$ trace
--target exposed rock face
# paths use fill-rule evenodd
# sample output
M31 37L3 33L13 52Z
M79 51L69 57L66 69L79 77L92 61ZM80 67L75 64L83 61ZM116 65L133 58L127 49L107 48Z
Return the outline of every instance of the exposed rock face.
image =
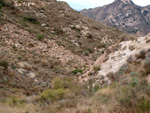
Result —
M130 41L124 41L118 44L118 50L115 51L110 53L106 53L106 52L101 56L97 59L97 60L89 69L84 75L80 77L80 81L87 81L94 78L98 83L98 84L103 85L104 83L108 84L111 83L111 78L114 74L115 77L117 77L117 73L119 72L122 67L125 68L130 68L128 67L129 63L129 59L131 61L130 64L134 64L136 65L135 67L136 71L138 71L144 67L143 65L145 64L141 63L143 59L138 59L141 58L136 56L142 51L142 50L147 51L147 55L149 58L149 56L148 52L150 48L150 44L149 39L150 39L150 35L148 35L144 37L140 37L136 40ZM98 69L101 69L96 71L98 72L95 72L94 67L98 67L97 66L101 67ZM147 75L147 81L150 82L150 75ZM108 49L112 50L112 46ZM117 45L114 45L114 48L117 47ZM142 66L140 67L140 69L138 65ZM130 66L133 67L135 66ZM134 49L131 49L132 48ZM145 53L146 55L146 52Z
M134 3L130 0L119 0L121 1L125 4L132 4ZM116 0L116 1L117 1L118 0Z
M89 9L87 10L85 9L81 11L81 13L100 22L102 22L108 25L110 25L114 27L119 28L121 30L125 31L129 33L136 33L140 32L140 34L144 34L144 35L150 32L150 28L149 30L150 24L150 6L142 7L138 6L135 4L130 0L115 0L114 2L108 5L102 7L98 7L93 9Z

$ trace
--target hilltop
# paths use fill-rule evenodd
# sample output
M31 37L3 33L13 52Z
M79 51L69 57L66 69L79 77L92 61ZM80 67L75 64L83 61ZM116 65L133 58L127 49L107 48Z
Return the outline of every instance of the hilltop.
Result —
M95 20L106 24L107 25L112 26L128 33L135 33L139 35L145 35L149 33L150 31L149 29L150 25L150 21L149 17L150 11L149 6L143 7L138 6L135 4L134 4L132 0L115 0L113 3L100 7L95 8L91 9L85 9L80 12L85 15L87 15L86 16Z

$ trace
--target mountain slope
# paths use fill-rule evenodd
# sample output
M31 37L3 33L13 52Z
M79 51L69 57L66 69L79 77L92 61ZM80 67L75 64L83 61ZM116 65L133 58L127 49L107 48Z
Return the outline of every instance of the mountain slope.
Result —
M150 11L149 6L143 7L138 6L135 4L130 0L115 0L114 2L108 5L102 6L104 7L99 7L92 9L85 9L80 12L85 15L87 15L86 16L98 21L112 26L120 29L121 30L125 31L129 33L141 33L141 35L144 34L144 35L150 32L149 28L150 26L150 17L149 19Z
M1 113L79 113L121 113L134 113L150 112L150 95L149 91L150 87L149 80L150 79L149 74L150 59L149 50L150 36L140 38L136 40L128 35L118 30L101 24L85 17L72 9L64 2L57 2L53 0L0 0L0 5L2 8L0 15L0 109ZM107 75L110 71L117 72L120 65L126 62L126 58L133 52L133 57L129 57L128 65L132 68L121 68L122 73L120 75L112 73ZM145 48L145 50L139 53L139 48ZM134 54L135 50L139 54L137 55ZM120 63L118 60L124 61ZM128 47L130 43L132 46ZM81 81L88 81L86 82L79 82Z
M121 38L126 38L127 34L123 33L118 30L98 23L83 16L78 12L70 8L68 4L64 2L49 1L43 0L36 0L30 1L26 0L22 1L14 0L5 0L1 13L0 30L0 36L1 42L0 48L1 52L0 56L1 78L2 88L6 87L8 91L12 89L17 87L19 91L27 95L38 94L43 90L51 87L51 80L57 76L67 76L72 75L72 71L80 70L84 71L84 66L91 63L101 54L103 50L116 41L121 40Z
M102 85L106 83L107 84L109 84L113 81L111 80L114 76L115 78L119 77L120 76L120 72L118 71L123 71L125 70L120 68L128 68L129 72L133 69L132 68L133 65L137 68L134 68L135 71L140 73L143 74L142 70L144 70L144 65L143 60L146 60L146 51L149 56L150 42L150 35L148 35L144 37L140 37L136 40L131 41L124 41L120 43L110 46L109 49L110 52L106 52L98 58L96 62L92 65L91 66L87 72L82 76L80 78L81 81L86 81L93 78L100 84ZM143 58L140 57L143 55ZM96 70L94 69L97 68ZM132 65L130 65L131 63ZM139 66L140 65L142 66ZM118 75L119 73L119 76Z

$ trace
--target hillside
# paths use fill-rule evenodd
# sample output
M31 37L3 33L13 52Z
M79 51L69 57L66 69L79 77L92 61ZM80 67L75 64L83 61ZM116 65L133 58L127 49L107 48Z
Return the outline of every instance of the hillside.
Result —
M143 7L138 6L131 1L133 0L115 0L113 3L106 5L102 7L98 7L93 9L85 9L81 11L81 13L97 21L101 22L119 29L128 33L136 33L139 35L144 35L149 33L150 31L149 29L150 25L150 17L149 19L150 11L149 6Z
M6 77L10 83L8 87L14 85L13 87L20 87L26 90L26 89L31 90L30 95L34 92L39 92L43 88L51 87L50 83L53 77L60 75L69 75L71 71L78 69L82 70L83 65L91 63L101 54L103 49L108 45L112 44L114 41L119 39L122 34L124 38L124 33L119 32L117 29L111 28L93 21L81 15L77 12L70 8L68 4L64 2L48 1L44 0L34 1L20 1L14 0L12 1L6 0L2 10L1 17L0 25L1 51L1 62L6 61L4 63L8 62L7 65L9 65L7 71L11 71L12 78ZM41 88L40 86L44 86Z
M99 23L82 15L78 12L70 8L70 7L67 3L53 0L0 0L0 112L3 113L104 113L121 113L129 113L146 112L150 111L150 104L149 91L150 87L149 80L149 49L150 35L138 38L120 31L119 30ZM122 66L126 61L129 56L128 65L130 70L127 71L126 67L122 70ZM122 72L118 71L121 67ZM144 50L141 52L142 47Z

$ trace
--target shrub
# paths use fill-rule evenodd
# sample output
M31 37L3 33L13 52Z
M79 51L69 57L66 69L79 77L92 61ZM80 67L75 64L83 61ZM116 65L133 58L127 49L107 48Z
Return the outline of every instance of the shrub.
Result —
M42 40L44 40L44 36L42 34L38 34L37 37L37 39L41 41Z
M92 39L93 37L94 36L90 33L88 33L87 36L87 38Z
M73 78L71 77L65 77L61 80L63 81L63 86L65 89L69 88L69 89L73 88L74 82Z
M5 1L4 0L0 0L0 4L3 6L5 6Z
M117 75L116 73L112 72L108 73L107 75L112 81L116 80L118 76Z
M105 48L106 46L106 44L104 43L100 43L98 46L98 48Z
M139 82L136 78L132 78L132 80L129 85L132 85L130 86L135 87Z
M139 56L138 57L142 59L144 59L146 55L146 50L142 50L139 52Z
M124 74L129 68L128 64L124 64L124 65L120 67L119 71L117 73L118 76L120 76Z
M116 100L119 99L120 107L119 111L123 113L126 113L124 112L123 112L125 108L127 113L128 110L133 113L133 112L138 113L149 113L150 109L150 102L148 94L145 93L149 91L149 84L144 80L140 80L142 81L135 79L137 78L133 78L131 82L130 81L129 85L125 84L123 86L123 84L118 87L117 95L118 94L117 96L116 94Z
M45 101L48 99L54 99L53 90L46 90L42 92L41 95L41 99Z
M137 104L137 108L138 110L137 109L138 113L148 113L150 110L150 100L145 98L144 96L142 97L139 99L138 99Z
M60 28L55 27L54 30L56 34L61 35L59 34L64 34L64 31Z
M2 8L5 4L4 0L0 0L0 13L2 9Z
M100 101L101 103L105 103L109 101L110 100L110 96L108 95L101 94L100 97Z
M65 94L66 94L70 91L66 89L55 89L57 90L51 89L49 89L44 91L41 93L41 99L44 101L51 100L49 101L59 100L63 99Z
M30 16L26 16L28 17L23 17L24 22L25 21L28 21L34 24L40 24L38 20L37 21L36 17Z
M6 61L0 61L0 66L4 67L4 69L7 69L9 65L10 64Z
M64 87L64 83L62 79L57 77L57 79L56 77L53 81L53 88L56 89L63 89Z
M139 73L135 72L131 72L130 75L133 76L139 76Z
M150 72L150 58L147 58L145 61L145 69L147 74L149 74Z
M102 68L99 66L94 66L93 68L95 72L97 72Z
M74 70L70 73L74 74L81 73L82 75L83 71L81 70L78 69Z
M132 63L133 60L132 55L128 57L127 61L128 63Z
M85 49L90 53L93 53L93 50L90 48Z
M56 89L58 90L53 90L53 94L55 99L58 100L63 99L64 95L68 93L66 92L69 92L69 90L65 89Z
M11 106L18 105L24 105L27 101L24 99L16 97L9 97L8 99L7 97L5 101L4 99L4 102Z
M72 26L71 29L74 30L76 29L76 26Z
M64 99L66 100L61 100L59 103L61 108L65 108L68 107L69 108L78 106L77 105L77 101L73 99L69 100L71 99Z
M120 95L118 96L117 97L118 101L119 99L120 104L124 106L124 107L130 104L131 102L131 97L133 96L132 91L132 89L128 86L124 86L126 87L121 87L119 90L118 94Z
M69 77L59 78L58 77L54 79L52 83L53 83L53 89L73 89L76 84L75 83L74 79L71 77Z
M97 83L94 87L94 92L97 92L100 88L100 87Z

